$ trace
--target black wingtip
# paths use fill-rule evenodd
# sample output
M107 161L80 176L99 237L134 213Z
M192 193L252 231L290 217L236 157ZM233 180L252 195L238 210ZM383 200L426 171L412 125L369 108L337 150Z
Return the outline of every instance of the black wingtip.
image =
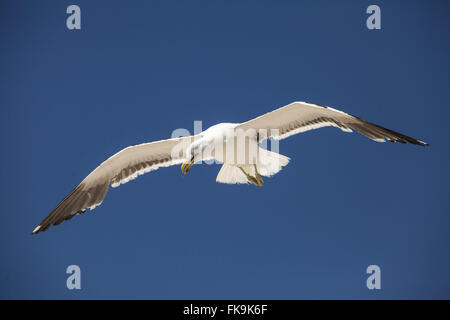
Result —
M416 139L410 138L408 137L407 141L412 144L414 144L424 147L430 146L428 145L430 144Z
M32 231L31 235L32 233L32 235L37 234L42 231L45 231L43 230L41 225L39 225Z

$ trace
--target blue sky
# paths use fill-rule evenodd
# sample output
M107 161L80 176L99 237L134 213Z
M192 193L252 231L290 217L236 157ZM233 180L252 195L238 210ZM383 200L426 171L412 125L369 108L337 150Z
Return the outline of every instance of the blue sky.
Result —
M0 8L0 93L2 163L1 168L0 298L63 299L111 298L116 299L343 299L450 298L450 227L448 126L450 93L450 5L445 1L129 1L59 1L2 1ZM108 157L126 146L169 137L174 129L185 128L193 132L193 120L202 120L204 129L219 122L241 122L297 100L328 105L430 143L430 148L387 143L376 143L360 135L344 133L331 127L313 131L281 141L280 152L292 158L290 164L273 178L266 179L264 188L215 184L219 165L197 165L185 177L177 166L158 170L109 192L101 207L33 237L30 232L87 174ZM66 8L73 3L81 7L81 30L71 31L66 28ZM82 270L81 290L66 289L66 267L77 264ZM366 8L373 3L381 7L381 30L366 29ZM381 290L366 289L366 267L373 264L381 267Z

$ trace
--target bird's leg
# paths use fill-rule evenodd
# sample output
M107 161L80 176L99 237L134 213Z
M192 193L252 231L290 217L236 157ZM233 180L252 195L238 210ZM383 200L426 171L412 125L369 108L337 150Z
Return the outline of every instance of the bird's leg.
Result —
M262 184L254 177L250 175L246 172L245 171L242 167L239 167L240 170L244 173L247 178L249 182L256 186L262 186Z
M259 186L258 181L253 177L246 172L240 167L239 167L241 170L246 176L248 181L254 185L257 186Z
M254 164L255 174L255 176L260 187L261 186L265 183L264 182L262 178L258 172L256 164Z

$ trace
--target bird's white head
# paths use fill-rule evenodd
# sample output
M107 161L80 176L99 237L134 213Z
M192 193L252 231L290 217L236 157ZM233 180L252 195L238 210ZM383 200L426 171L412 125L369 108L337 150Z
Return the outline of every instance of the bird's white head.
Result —
M231 137L234 137L234 128L239 124L235 123L220 123L212 126L203 132L200 136L196 138L194 142L187 147L185 154L187 160L182 164L181 168L182 172L186 174L189 170L192 165L196 162L208 159L212 155L213 151L216 147L223 147L222 143Z
M187 147L185 154L186 154L186 161L182 163L181 167L181 171L186 175L189 171L192 165L201 158L202 150L203 140L201 137L200 139L195 141Z

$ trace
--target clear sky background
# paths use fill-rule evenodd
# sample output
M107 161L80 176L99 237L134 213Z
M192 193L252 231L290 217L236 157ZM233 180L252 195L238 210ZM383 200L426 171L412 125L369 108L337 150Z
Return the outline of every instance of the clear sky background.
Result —
M450 10L449 1L86 1L10 1L0 3L0 91L1 133L0 298L127 299L287 299L316 298L335 299L450 298L450 207L449 192ZM87 174L108 157L126 146L170 137L174 129L185 128L193 132L193 120L202 120L204 129L219 122L241 122L297 100L328 105L432 144L428 147L374 142L358 134L349 134L330 127L283 139L279 151L293 159L276 177L266 179L264 187L216 184L218 165L196 165L185 177L178 166L158 170L110 191L101 206L34 237L30 232ZM81 7L81 30L71 31L66 28L66 8L73 3ZM366 8L373 3L381 7L381 30L366 29ZM366 268L373 263L381 268L381 290L366 289ZM82 290L66 289L66 267L80 265Z

